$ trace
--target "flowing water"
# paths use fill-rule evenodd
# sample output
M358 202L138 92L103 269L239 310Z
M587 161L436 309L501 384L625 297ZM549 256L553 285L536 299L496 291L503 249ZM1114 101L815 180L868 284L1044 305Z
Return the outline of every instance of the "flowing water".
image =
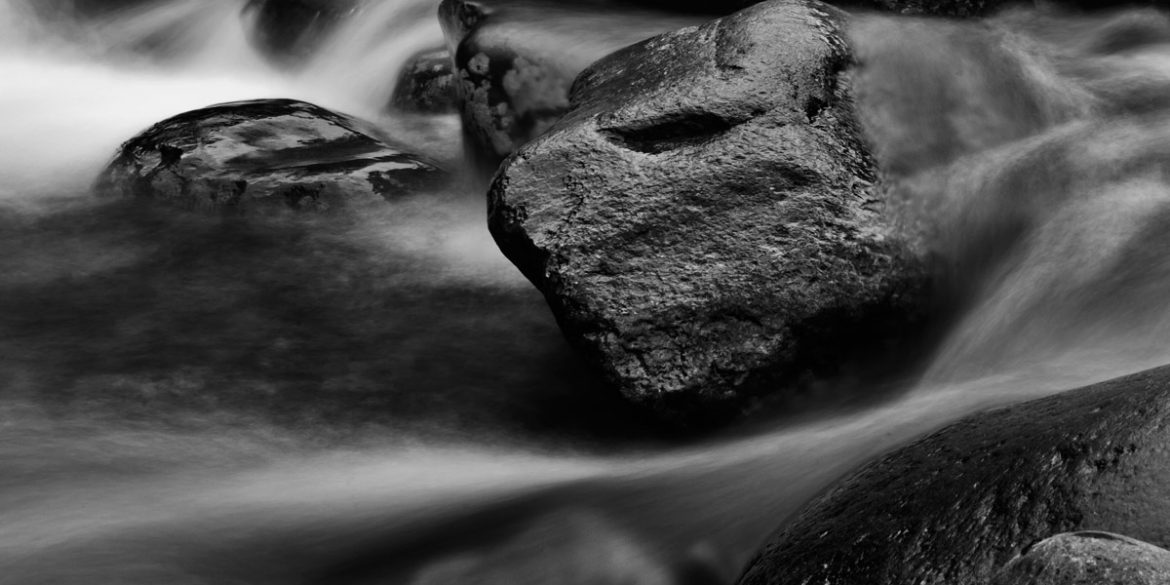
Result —
M87 186L121 141L161 118L211 103L266 96L306 99L382 123L425 152L451 160L458 129L450 118L423 120L385 113L395 72L409 52L442 43L429 0L371 0L298 66L274 66L250 46L242 0L169 0L76 16L53 3L0 0L0 405L0 583L251 584L330 583L730 583L763 538L828 483L870 458L969 412L1031 398L1170 361L1170 308L1164 293L1170 278L1170 18L1151 10L1080 16L1018 9L978 23L856 15L851 33L860 64L853 80L862 115L900 215L937 255L948 305L957 307L930 358L904 374L894 393L874 381L850 381L853 393L886 398L781 417L761 413L745 432L678 443L646 427L568 351L540 297L496 250L485 228L482 194L475 188L395 203L382 216L251 228L93 199Z

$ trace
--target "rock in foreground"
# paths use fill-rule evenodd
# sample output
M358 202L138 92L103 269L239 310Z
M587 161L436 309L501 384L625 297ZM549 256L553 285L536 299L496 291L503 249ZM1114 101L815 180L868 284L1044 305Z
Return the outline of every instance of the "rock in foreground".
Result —
M1023 404L971 416L867 466L806 507L797 517L771 538L739 582L744 585L906 585L986 585L997 569L1034 543L1055 534L1081 530L1100 530L1124 534L1161 546L1170 543L1170 405L1170 367L1163 367Z
M127 142L99 179L96 190L103 195L151 199L188 208L243 213L267 210L325 211L366 206L437 187L443 176L431 163L387 144L362 122L307 103L288 100L259 100L222 104L185 113L159 123Z
M874 343L905 330L921 314L929 278L924 261L886 218L878 191L872 186L875 169L857 134L844 75L852 57L840 34L841 13L820 3L791 0L768 2L705 25L676 31L611 55L584 72L574 85L573 108L549 133L522 149L502 166L490 193L490 227L501 249L545 295L566 336L599 366L627 397L675 423L696 426L726 421L765 393L790 389L806 373L825 373L851 354L875 352Z
M1170 582L1170 551L1123 536L1102 532L1078 532L1056 535L1035 544L999 571L989 585L1163 585Z

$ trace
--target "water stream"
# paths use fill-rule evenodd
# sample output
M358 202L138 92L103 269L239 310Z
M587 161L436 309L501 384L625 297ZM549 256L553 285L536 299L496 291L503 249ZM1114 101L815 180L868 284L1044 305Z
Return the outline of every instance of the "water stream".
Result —
M307 221L298 229L244 229L212 220L93 199L88 185L119 144L154 121L214 102L267 97L301 98L377 121L427 151L450 157L455 121L406 119L386 112L395 72L412 51L442 43L430 0L372 0L298 67L274 66L249 44L242 0L171 0L79 17L20 0L0 0L0 315L0 584L582 583L731 583L764 537L831 481L872 457L970 412L1040 396L1170 361L1170 229L1170 18L1151 9L1080 17L1019 8L976 23L857 14L851 32L860 64L854 79L859 108L901 217L939 254L945 286L958 312L932 354L880 402L755 419L748 429L679 443L648 428L568 350L540 297L496 249L485 227L482 193L473 188L392 204L385 213L356 220ZM880 391L855 380L858 396Z

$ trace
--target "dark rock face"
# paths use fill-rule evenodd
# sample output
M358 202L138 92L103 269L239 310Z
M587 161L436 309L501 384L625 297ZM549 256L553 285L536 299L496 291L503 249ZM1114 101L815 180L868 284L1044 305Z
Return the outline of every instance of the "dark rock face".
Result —
M243 10L243 17L249 21L249 41L263 53L279 62L290 64L303 59L312 53L336 26L361 8L359 0L249 0Z
M1036 542L1054 534L1080 530L1101 530L1130 535L1162 547L1170 542L1170 415L1170 367L1163 367L1023 404L971 416L863 468L811 504L769 540L741 579L740 584L985 585L997 569Z
M765 393L789 389L806 373L825 373L858 348L876 353L876 342L916 321L929 288L926 263L885 217L871 162L854 129L852 105L843 78L851 56L839 33L839 12L818 2L772 1L710 23L664 35L607 57L582 74L574 88L573 109L547 134L519 151L503 165L490 192L490 228L502 250L545 295L566 336L599 366L627 397L675 423L697 425L727 420Z
M437 187L443 179L439 170L428 162L390 146L361 122L307 103L289 100L259 100L223 104L188 112L159 123L127 142L99 179L96 188L99 194L150 199L190 208L245 213L261 210L327 211L382 203L386 200Z
M458 111L458 102L454 82L454 75L450 52L444 48L421 52L408 60L403 69L392 97L392 106L401 111L425 113L450 113Z
M502 1L444 0L440 7L440 21L454 56L456 83L470 154L485 167L493 169L501 160L520 146L546 131L569 107L569 88L575 77L592 62L616 50L658 34L698 22L695 17L639 12L616 8L594 9L553 4L542 6Z
M1002 568L991 581L990 585L1161 585L1170 582L1170 551L1127 537L1104 532L1079 532L1053 536L1037 543Z
M756 3L761 0L637 0L638 5L659 10L667 10L700 14L719 15L717 16L727 15ZM622 3L619 0L615 3Z

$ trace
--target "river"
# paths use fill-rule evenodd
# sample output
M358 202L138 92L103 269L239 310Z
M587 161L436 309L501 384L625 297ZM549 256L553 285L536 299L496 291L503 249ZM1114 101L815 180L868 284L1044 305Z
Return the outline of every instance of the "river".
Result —
M93 198L88 187L122 142L158 119L216 102L269 97L297 98L377 121L427 153L457 164L457 124L450 118L421 119L386 113L396 71L410 53L443 42L427 0L383 0L347 22L298 67L275 66L248 43L242 0L171 0L84 18L0 0L0 417L0 584L341 584L731 583L765 537L811 497L863 462L964 415L1170 362L1170 182L1170 19L1151 9L1083 17L1019 8L976 23L856 14L851 32L860 65L854 79L859 108L899 214L919 224L939 256L947 303L957 308L927 358L893 381L842 381L861 401L754 419L730 431L686 439L657 433L604 387L563 342L543 299L496 249L486 228L482 186L471 176L448 194L397 201L383 213L349 221L313 220L296 229L254 228Z

